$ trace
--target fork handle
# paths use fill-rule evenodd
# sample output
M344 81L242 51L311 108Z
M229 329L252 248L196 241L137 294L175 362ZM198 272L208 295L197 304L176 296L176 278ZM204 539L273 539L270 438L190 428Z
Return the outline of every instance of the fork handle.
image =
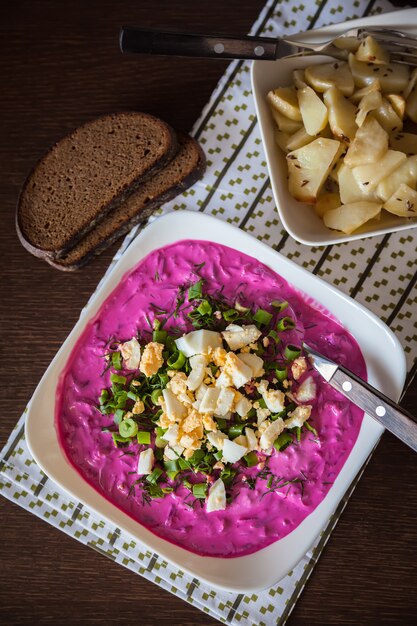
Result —
M138 53L147 54L232 59L257 59L274 60L282 55L282 49L286 44L275 38L255 37L250 36L238 37L220 35L219 36L152 30L135 27L122 27L120 34L120 48L123 53Z

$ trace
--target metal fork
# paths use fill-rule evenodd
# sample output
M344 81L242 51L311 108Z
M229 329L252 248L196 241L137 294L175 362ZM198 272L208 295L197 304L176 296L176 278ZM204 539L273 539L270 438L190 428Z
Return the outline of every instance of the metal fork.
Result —
M350 29L325 42L313 43L302 41L303 34L292 37L277 38L248 36L242 37L208 35L144 29L135 27L122 27L120 34L120 47L122 52L131 53L234 59L251 59L274 60L289 56L301 56L322 54L343 60L347 58L348 52L340 48L342 38L353 37L361 41L370 34L389 52L393 62L417 67L417 38L401 31L377 27L359 28Z

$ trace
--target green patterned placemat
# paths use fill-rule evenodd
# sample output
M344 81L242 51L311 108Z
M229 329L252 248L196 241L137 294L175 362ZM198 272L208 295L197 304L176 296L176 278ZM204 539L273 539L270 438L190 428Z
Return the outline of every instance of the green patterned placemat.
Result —
M416 240L414 234L392 234L334 246L310 248L301 245L290 238L279 223L273 200L251 95L249 71L250 63L234 62L228 68L194 128L194 133L205 149L208 159L208 168L204 179L180 197L164 206L158 214L183 209L204 211L237 225L361 302L391 326L406 350L410 381L416 371L417 338L415 317L411 314L416 304ZM262 626L273 624L284 624L354 488L355 481L311 550L284 579L272 588L250 596L217 591L180 571L110 524L95 516L80 503L73 500L44 475L29 454L24 437L25 411L0 455L0 490L3 495L82 542L226 623ZM334 0L295 2L284 0L269 0L251 32L278 36L393 8L387 1L348 0L343 4ZM137 227L127 237L109 268L108 273L138 232Z

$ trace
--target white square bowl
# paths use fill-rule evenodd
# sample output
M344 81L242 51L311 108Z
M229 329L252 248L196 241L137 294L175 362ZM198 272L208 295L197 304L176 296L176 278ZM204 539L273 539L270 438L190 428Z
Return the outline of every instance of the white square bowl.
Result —
M181 569L213 586L236 592L253 592L273 585L290 571L312 545L334 511L347 489L378 441L384 429L372 417L364 416L358 438L346 462L326 497L312 513L286 537L255 553L245 556L225 559L201 556L174 545L155 535L108 501L83 479L67 460L59 443L54 423L56 389L60 375L76 342L88 322L95 314L126 273L153 250L186 239L202 239L234 248L257 259L285 278L290 284L329 311L357 339L365 359L369 382L395 400L399 399L406 373L404 353L397 339L387 326L361 305L251 236L235 227L209 216L196 212L181 211L172 213L158 219L138 235L91 299L79 320L50 365L38 386L30 404L26 424L26 439L32 456L45 473L66 491L100 517L106 519L149 549L157 553Z
M329 229L315 213L313 206L296 201L289 193L288 188L286 159L281 149L275 144L274 137L275 122L272 117L266 98L267 92L279 86L287 86L292 84L292 71L316 64L332 61L331 57L322 56L284 58L276 61L253 61L251 75L253 95L267 162L271 184L278 213L284 227L292 237L301 243L314 246L335 244L417 227L417 218L407 220L384 212L380 220L373 219L349 236ZM417 35L417 8L350 21L309 32L299 39L318 41L326 41L347 30L358 26L377 25L389 26Z

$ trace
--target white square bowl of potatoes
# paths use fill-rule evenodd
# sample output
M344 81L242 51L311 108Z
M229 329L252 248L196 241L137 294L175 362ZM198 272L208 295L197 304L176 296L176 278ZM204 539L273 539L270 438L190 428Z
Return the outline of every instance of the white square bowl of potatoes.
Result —
M288 57L273 62L255 61L252 66L252 88L275 201L283 226L294 239L306 245L329 245L417 227L417 68L391 63L385 49L371 37L362 42L352 39L339 40L346 53L346 61L323 56ZM352 27L376 24L389 25L417 36L417 9L410 9L328 27L311 33L327 40Z

